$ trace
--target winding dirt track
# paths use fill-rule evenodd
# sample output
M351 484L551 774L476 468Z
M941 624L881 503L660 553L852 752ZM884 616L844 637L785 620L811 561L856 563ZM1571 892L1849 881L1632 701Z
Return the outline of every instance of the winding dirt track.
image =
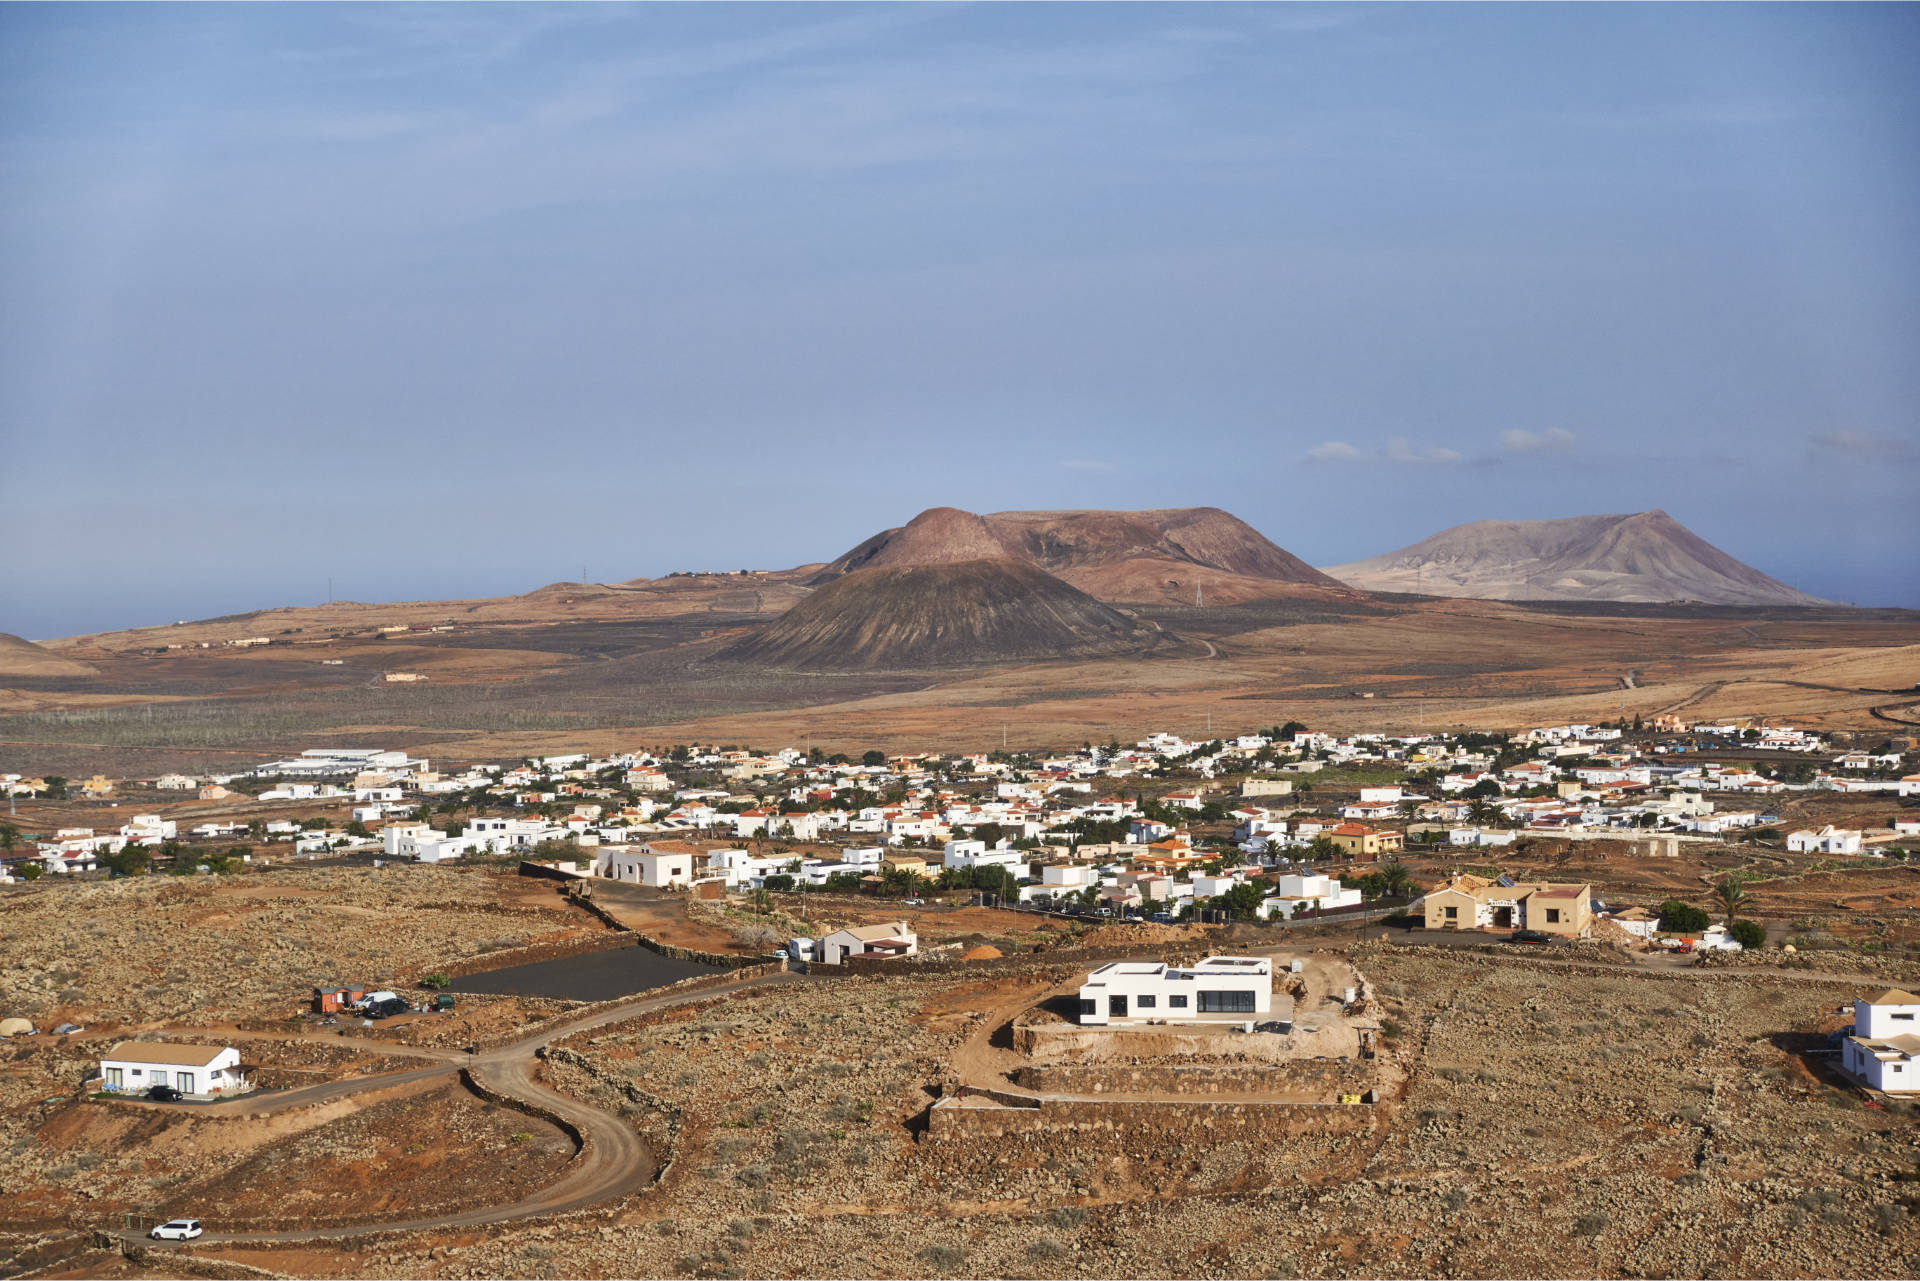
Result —
M267 1096L254 1095L217 1108L220 1116L265 1115L421 1080L466 1074L484 1091L513 1099L559 1117L581 1134L583 1146L560 1180L518 1201L418 1219L377 1221L353 1226L266 1232L208 1233L190 1243L152 1242L134 1232L114 1234L150 1247L313 1241L364 1237L383 1233L463 1227L574 1211L635 1192L652 1182L658 1167L652 1150L629 1125L617 1117L551 1090L535 1080L539 1050L554 1041L649 1012L760 986L806 981L795 974L772 973L658 997L636 996L553 1025L519 1041L471 1056L457 1050L422 1047L381 1047L392 1054L434 1060L431 1065L400 1072L336 1081Z

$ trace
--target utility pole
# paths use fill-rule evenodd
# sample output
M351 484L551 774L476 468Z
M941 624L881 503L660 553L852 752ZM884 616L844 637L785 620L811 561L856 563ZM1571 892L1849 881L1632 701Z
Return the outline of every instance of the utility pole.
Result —
M334 579L329 575L328 582L328 593L327 598L329 605L334 601Z

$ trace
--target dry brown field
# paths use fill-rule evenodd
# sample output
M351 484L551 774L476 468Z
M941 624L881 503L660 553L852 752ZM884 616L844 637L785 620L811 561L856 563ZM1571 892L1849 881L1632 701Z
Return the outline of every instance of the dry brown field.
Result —
M965 750L1056 747L1168 729L1190 734L1259 728L1293 719L1330 731L1496 728L1674 712L1696 719L1764 717L1825 730L1883 735L1920 725L1920 616L1910 611L1537 606L1449 600L1267 600L1216 607L1131 606L1170 637L1146 656L925 670L805 673L755 669L713 660L717 651L778 610L764 590L758 608L735 588L689 586L524 599L453 618L448 631L377 637L365 629L413 617L384 607L316 607L224 626L225 631L274 633L271 622L302 628L262 648L154 651L174 630L193 637L222 628L151 629L52 643L98 670L96 677L7 677L0 698L0 761L27 772L123 774L237 765L317 742L404 747L447 761L500 760L535 752L711 741L773 746L808 741L831 750ZM419 672L430 679L409 685L384 682L387 671ZM445 615L448 602L406 607Z
M814 927L910 914L928 944L995 945L1008 959L889 975L793 981L684 1002L567 1036L540 1060L545 1084L637 1127L666 1168L656 1185L572 1217L407 1232L372 1241L204 1244L194 1254L290 1275L466 1278L477 1276L1267 1276L1912 1275L1920 1121L1908 1104L1867 1107L1814 1056L1842 1003L1890 984L1920 985L1920 960L1843 945L1784 964L1660 967L1611 948L1457 950L1362 941L1349 929L1071 927L1015 913L835 896L777 895L774 912ZM551 883L482 868L277 870L229 877L29 887L0 897L7 936L27 942L0 976L0 1004L90 1022L83 1036L10 1042L0 1074L0 1136L19 1181L0 1224L0 1259L25 1251L52 1276L177 1276L165 1258L123 1259L71 1231L128 1209L199 1214L218 1227L274 1230L462 1211L521 1198L562 1175L572 1146L546 1122L490 1105L444 1076L253 1119L79 1101L72 1088L102 1044L134 1035L244 1039L249 1057L332 1082L410 1066L401 1049L447 1043L447 1023L352 1039L274 1028L317 975L409 983L428 967L507 964L603 928ZM1356 966L1380 1041L1382 1100L1362 1109L1220 1101L1198 1110L1134 1093L1045 1115L993 1109L949 1136L928 1109L960 1084L1014 1091L1011 1020L1078 982L1094 954L1187 955L1221 947L1308 957L1310 974ZM1606 875L1611 896L1656 898L1733 866L1765 869L1734 846L1707 859L1625 860L1591 849L1502 863L1509 871ZM1773 911L1866 895L1911 897L1920 875L1883 866L1831 872L1805 860L1756 885ZM549 999L467 998L486 1038L509 1039L580 1007ZM676 897L636 911L711 940L755 928L755 912L704 917Z

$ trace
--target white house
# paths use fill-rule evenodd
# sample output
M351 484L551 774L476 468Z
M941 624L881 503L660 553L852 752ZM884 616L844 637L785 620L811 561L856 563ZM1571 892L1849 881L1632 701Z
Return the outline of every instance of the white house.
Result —
M949 869L961 869L985 866L1003 866L1018 880L1024 881L1030 876L1030 868L1023 851L1010 848L1003 843L990 848L979 840L950 840L943 844L943 867Z
M1340 880L1320 875L1302 875L1286 874L1279 877L1275 894L1263 900L1259 910L1263 919L1278 915L1289 917L1298 910L1309 908L1329 909L1360 905L1364 899L1361 890L1345 888Z
M1889 989L1873 997L1856 1000L1854 1032L1845 1039L1842 1062L1844 1069L1872 1088L1888 1093L1920 1093L1920 996L1901 990Z
M1859 854L1861 846L1862 832L1843 830L1828 825L1817 831L1805 829L1790 833L1787 839L1787 849L1791 852L1833 854Z
M630 883L662 888L687 885L692 882L694 855L690 852L659 852L645 844L636 846L603 848L594 861L594 876Z
M730 890L757 883L765 876L783 871L798 862L796 856L789 854L752 855L748 851L736 848L711 850L707 852L702 879L722 879Z
M1160 962L1113 962L1093 971L1079 990L1079 1024L1095 1026L1125 1025L1153 1021L1251 1021L1271 1011L1272 963L1269 958L1210 956L1192 968L1174 969Z
M140 1093L160 1084L177 1089L183 1095L205 1097L242 1092L252 1087L248 1072L242 1065L236 1048L165 1043L121 1042L101 1060L100 1072L106 1091Z
M918 950L916 933L906 921L871 926L846 928L827 935L820 941L820 955L825 964L842 964L848 956L871 956L898 957L915 955Z

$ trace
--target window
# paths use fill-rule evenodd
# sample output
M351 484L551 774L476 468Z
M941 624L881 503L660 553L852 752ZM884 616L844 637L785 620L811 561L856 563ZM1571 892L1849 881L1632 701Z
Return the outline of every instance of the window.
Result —
M124 1070L116 1067L105 1069L105 1083L108 1088L120 1088L124 1083Z
M1255 994L1251 991L1209 991L1201 990L1199 994L1199 1012L1255 1012Z
M1447 906L1443 909L1445 919L1450 920L1456 920L1458 916L1458 910L1457 906Z
M1087 1016L1095 1014L1097 1010L1097 1001L1089 998L1082 998L1079 1003L1079 1011L1082 1016Z
M1561 918L1560 915L1560 909L1554 908L1546 909L1546 921L1549 923L1559 923Z
M138 1077L143 1075L143 1069L138 1067L130 1068L130 1072L132 1076Z
M1891 1013L1890 1018L1895 1021L1914 1021L1915 1015L1911 1013Z
M1136 1008L1143 1009L1157 1008L1157 997L1153 995L1137 995L1135 999Z
M1123 995L1109 997L1109 1016L1125 1017L1128 1013L1127 1004L1127 997Z
M1185 994L1169 994L1169 1007L1183 1009L1188 1008L1189 1004L1188 996Z

